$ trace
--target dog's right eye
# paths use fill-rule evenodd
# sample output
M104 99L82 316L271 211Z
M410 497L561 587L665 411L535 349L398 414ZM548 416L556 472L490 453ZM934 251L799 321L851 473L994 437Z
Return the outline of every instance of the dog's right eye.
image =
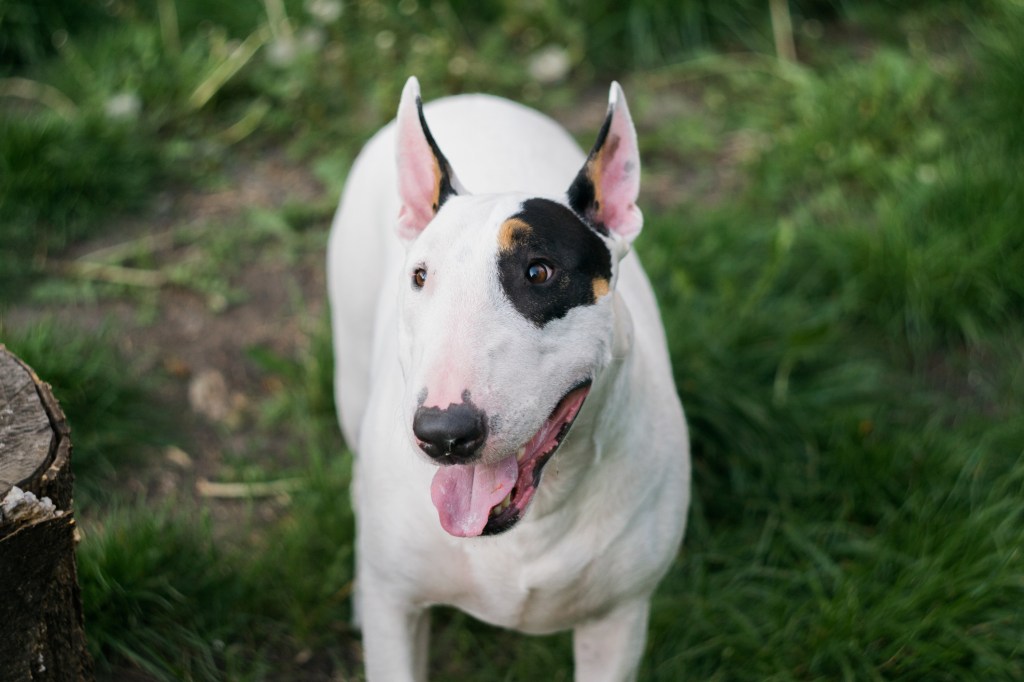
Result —
M537 285L545 283L553 276L554 272L553 267L547 262L543 260L535 260L530 263L527 268L525 274L526 279L532 284Z
M413 274L413 284L415 288L420 289L424 287L427 277L427 273L426 269L421 267L416 269Z

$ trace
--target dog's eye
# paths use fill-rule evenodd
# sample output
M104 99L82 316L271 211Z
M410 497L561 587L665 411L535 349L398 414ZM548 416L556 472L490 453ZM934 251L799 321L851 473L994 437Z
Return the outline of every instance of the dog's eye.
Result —
M427 277L427 271L424 267L420 267L415 270L413 274L413 284L415 288L420 289L424 287Z
M554 269L550 264L543 260L531 261L526 270L525 275L528 281L532 284L542 284L548 281L554 274Z

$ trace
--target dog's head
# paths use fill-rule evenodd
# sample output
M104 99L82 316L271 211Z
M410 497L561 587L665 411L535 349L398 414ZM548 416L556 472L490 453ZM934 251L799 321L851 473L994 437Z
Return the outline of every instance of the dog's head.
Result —
M397 157L401 209L397 227L406 246L399 323L401 362L407 389L402 414L413 443L440 466L430 487L442 526L454 536L502 533L521 518L540 484L541 471L568 432L595 381L611 361L615 322L613 300L619 262L642 227L642 215L636 205L640 168L635 132L621 88L613 82L607 115L590 155L563 195L543 197L520 194L472 195L462 186L426 124L415 78L405 86L397 120Z

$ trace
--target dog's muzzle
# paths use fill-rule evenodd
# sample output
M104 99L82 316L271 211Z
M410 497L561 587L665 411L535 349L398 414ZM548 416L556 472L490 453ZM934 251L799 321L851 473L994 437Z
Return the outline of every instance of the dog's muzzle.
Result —
M453 404L444 409L436 407L421 407L417 409L413 421L413 432L421 449L430 457L442 465L457 464L465 464L477 458L487 438L487 423L486 414L469 403Z

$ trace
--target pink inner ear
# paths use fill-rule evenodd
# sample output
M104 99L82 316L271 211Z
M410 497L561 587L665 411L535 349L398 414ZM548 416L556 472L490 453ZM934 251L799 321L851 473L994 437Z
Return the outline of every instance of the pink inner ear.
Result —
M606 139L596 158L592 160L591 179L595 186L595 198L598 203L595 218L613 232L629 240L633 239L640 231L643 220L642 213L635 203L638 197L640 182L640 160L636 135L625 99L616 83L613 87L613 108L612 118Z
M398 184L401 206L398 218L399 234L405 239L415 238L434 217L441 177L440 168L421 126L417 104L420 89L414 79L410 79L404 88L396 122L397 130L397 145L396 152L398 175Z

